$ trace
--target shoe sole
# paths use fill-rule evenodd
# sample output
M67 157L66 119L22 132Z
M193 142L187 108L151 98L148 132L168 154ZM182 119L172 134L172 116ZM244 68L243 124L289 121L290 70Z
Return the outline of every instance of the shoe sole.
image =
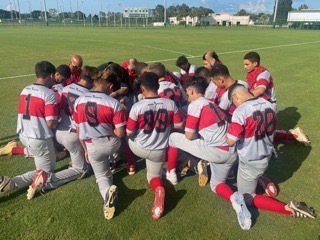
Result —
M203 164L202 159L198 164L198 169L199 177L198 182L199 180L199 186L203 187L204 185L205 187L208 181L208 175L207 168L206 164Z
M107 220L111 220L109 219L113 218L115 210L115 205L117 200L118 190L117 192L117 187L114 185L113 185L109 188L107 197L106 202L104 206L104 215Z
M5 196L9 195L10 191L10 185L11 179L9 177L5 176L3 176L4 180L3 178L3 183L0 185L2 185L0 189L0 196ZM9 188L5 190L5 189L9 184Z
M264 181L259 178L258 181L259 185L263 188L266 194L270 197L274 198L278 196L278 191L275 185L269 180L269 183L266 185Z
M46 181L40 173L29 187L27 191L27 199L30 200L33 198L36 192L39 192L44 185ZM39 179L41 176L43 180L43 182L38 183ZM37 186L33 187L32 187L33 184L35 185ZM37 183L38 184L35 184L33 183Z
M156 220L160 218L162 215L164 211L164 207L165 191L163 187L157 187L155 191L155 201L152 210L152 218Z
M232 205L237 215L238 220L240 227L244 230L249 230L251 227L252 222L251 219L251 214L247 208L246 203L245 205L244 199L242 194L238 192L236 192L232 195L233 197Z
M315 219L315 217L313 213L310 213L311 209L310 211L309 207L307 211L307 209L305 210L302 208L306 208L308 207L306 207L295 201L291 201L291 205L290 203L291 208L311 218ZM300 207L300 208L298 207L299 205Z

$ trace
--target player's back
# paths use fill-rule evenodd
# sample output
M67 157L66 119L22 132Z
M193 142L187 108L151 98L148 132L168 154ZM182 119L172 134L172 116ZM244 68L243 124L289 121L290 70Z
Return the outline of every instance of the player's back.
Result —
M37 139L45 139L49 138L53 136L52 130L47 126L47 120L57 120L58 116L58 108L56 96L54 92L50 89L43 85L37 84L33 84L24 88L20 95L18 111L17 133L22 135L26 137Z
M141 147L148 150L156 150L163 149L167 147L169 135L171 130L171 126L175 124L177 125L182 124L182 120L177 107L172 100L158 97L152 98L146 98L135 104L133 106L130 112L127 127L127 132L131 133L135 132L134 141Z

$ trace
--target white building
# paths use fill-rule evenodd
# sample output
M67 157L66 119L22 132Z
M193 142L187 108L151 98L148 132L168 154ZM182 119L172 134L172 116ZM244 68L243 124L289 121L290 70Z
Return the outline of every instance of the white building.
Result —
M210 14L203 19L206 25L212 25L231 26L246 25L250 25L250 16L236 16L229 14L224 13L222 14ZM189 25L195 26L199 21L198 22L198 17L193 17L187 16L186 18L184 17L180 20L177 19L177 17L170 17L169 20L170 24L177 25L182 21L186 21L186 24Z
M320 10L316 10L304 9L305 10L296 11L292 11L288 12L288 16L287 21L290 22L296 22L311 23L320 22Z

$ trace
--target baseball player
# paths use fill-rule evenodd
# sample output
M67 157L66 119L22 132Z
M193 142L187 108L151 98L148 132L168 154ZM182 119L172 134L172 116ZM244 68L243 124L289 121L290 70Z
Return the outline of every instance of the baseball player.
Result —
M98 69L96 67L84 66L81 75L81 80L77 83L73 83L63 88L62 91L60 116L60 120L56 132L56 138L58 142L62 145L69 151L71 160L71 166L67 169L51 174L50 173L48 177L47 182L44 187L45 190L48 189L56 188L61 185L76 179L85 177L88 171L88 165L85 159L84 151L79 140L77 133L75 124L72 117L74 110L74 105L77 98L81 96L90 91L93 86L93 82L100 77Z
M148 71L156 73L159 79L159 85L158 94L160 97L170 99L174 101L177 106L182 117L185 117L186 113L187 105L186 94L182 87L180 87L173 83L166 80L166 71L165 66L161 63L155 63L151 65L150 65Z
M241 80L236 80L232 78L227 67L222 64L216 64L211 70L209 75L212 81L219 89L223 89L224 93L220 96L219 103L219 107L224 110L227 115L229 122L236 107L228 98L229 89L232 85L236 84L240 84L244 86L244 87L248 89L248 84ZM258 181L261 186L270 197L277 197L278 193L277 189L273 182L268 178L266 174L261 175L258 180Z
M229 147L226 142L226 133L228 125L224 112L220 110L217 105L204 98L205 89L208 85L205 78L196 76L187 80L185 84L189 102L188 113L185 130L185 134L177 133L172 133L169 139L168 164L167 179L175 185L177 182L175 171L175 167L177 156L177 149L180 149L200 158L210 162L211 173L210 186L213 191L220 195L222 194L217 190L222 184L227 186L225 182L231 167L236 160L237 155L233 147ZM229 198L239 218L240 213L239 208L242 209L241 214L245 213L245 223L240 226L244 229L249 229L251 226L251 216L244 203L242 193L237 192L230 194ZM203 180L200 176L199 181L200 185Z
M30 185L27 194L27 199L32 199L37 191L41 190L47 179L49 173L53 173L56 159L53 143L53 134L52 129L56 127L58 116L58 109L57 100L54 92L48 87L52 87L54 76L56 69L50 62L46 61L36 63L35 67L35 71L37 79L35 83L28 86L23 89L19 100L17 130L21 142L27 147L29 152L33 154L36 168L36 171L31 171L19 176L11 178L4 176L0 176L0 196L7 194L16 189L22 188Z
M165 190L162 184L161 175L162 171L162 167L166 157L166 151L168 144L168 139L171 129L171 124L175 127L182 127L183 122L176 106L172 100L163 98L158 95L158 90L159 86L158 77L155 73L150 72L142 73L141 80L141 91L144 97L144 99L133 105L129 115L127 127L126 131L129 138L128 143L130 148L134 154L142 158L146 159L147 179L150 186L155 193L155 197L153 206L151 212L153 219L159 219L163 213L164 207Z
M249 52L244 56L243 60L244 68L247 72L246 79L248 83L250 92L256 97L261 97L267 100L276 106L276 101L275 90L272 77L270 73L267 69L260 65L260 55L256 52ZM289 131L281 130L276 130L275 141L298 141L302 143L306 146L310 146L312 144L308 138L304 133L300 127L296 127L295 129L290 129Z
M61 65L56 68L56 72L54 76L53 86L51 88L56 94L57 99L58 103L59 104L61 100L61 94L63 86L64 81L69 78L71 74L70 70L68 66L63 64L64 65ZM28 148L27 148L23 146L18 146L15 140L12 140L4 147L0 149L0 156L5 155L23 155L27 158L30 158L34 156L29 152L28 153ZM64 151L58 151L55 144L56 152L57 161L64 158L66 156L66 152ZM54 143L55 143L55 139L54 138Z
M207 53L203 54L203 61L204 67L208 68L210 71L211 69L215 64L219 64L222 63L219 58L217 54L214 50L210 50L212 51L208 51Z
M276 113L273 104L262 98L255 98L242 84L233 84L228 91L228 98L237 107L233 113L231 123L228 129L227 138L227 142L230 147L236 145L239 159L237 182L238 191L245 195L246 203L260 209L276 212L295 217L305 217L316 218L316 213L308 207L296 201L292 201L287 204L270 197L256 194L256 190L258 179L266 170L272 153L274 135L276 127ZM241 206L238 213L238 218L240 225L243 229L249 229L251 221L247 209L244 211ZM216 188L216 192L229 201L233 193L231 189L228 185L224 184Z
M70 60L70 62L68 65L70 69L71 73L71 74L70 78L67 79L64 84L66 85L64 86L70 85L68 84L79 82L81 77L81 73L83 64L83 60L81 56L79 55L73 55Z
M189 60L185 57L187 56L181 55L183 56L179 56L177 60L175 65L180 68L180 72L173 72L178 78L179 76L180 81L183 83L187 78L192 76L195 75L195 72L197 68L194 64L189 63Z
M94 90L86 93L77 99L74 106L74 111L73 118L75 122L80 141L84 149L86 160L91 163L101 195L104 200L104 205L103 209L105 218L109 220L113 217L115 210L115 206L118 195L117 187L113 183L113 177L110 169L109 156L115 153L119 150L121 143L121 139L125 134L126 115L119 101L109 96L110 93L120 88L120 84L117 79L116 75L110 73L107 69L94 83Z

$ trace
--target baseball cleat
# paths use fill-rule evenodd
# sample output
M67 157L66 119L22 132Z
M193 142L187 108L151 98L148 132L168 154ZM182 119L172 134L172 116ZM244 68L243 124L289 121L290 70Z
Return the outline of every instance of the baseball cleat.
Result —
M135 174L135 165L128 165L127 168L128 175L130 175L130 176Z
M296 201L292 200L291 202L287 204L287 208L291 211L293 212L293 217L296 218L305 218L307 217L315 219L317 215L314 210L310 208L306 205Z
M11 183L11 179L7 176L0 176L0 197L4 196L9 195L9 194L11 190L11 186L10 188Z
M0 156L5 155L12 155L12 149L15 147L17 147L17 144L15 140L10 141L9 144L8 142L6 146L0 149Z
M162 215L164 211L164 205L165 195L165 191L163 187L162 186L158 186L155 190L155 196L154 203L152 209L152 218L156 220L160 218Z
M38 170L36 170L33 177L33 181L29 188L27 192L27 199L30 200L34 197L35 193L41 191L41 190L44 186L46 182L48 177L48 173L40 169Z
M171 184L176 185L178 182L176 171L176 169L172 169L169 173L169 171L166 172L166 178Z
M311 143L307 136L306 136L300 127L296 127L295 129L288 130L292 133L290 134L293 134L297 141L301 142L302 143L306 146L311 146Z
M113 185L111 185L107 193L106 194L105 201L103 209L104 215L107 220L109 220L112 218L113 218L115 210L115 205L117 201L118 197L118 193L117 186Z
M278 194L277 188L276 187L272 181L268 178L266 174L264 174L258 178L258 182L259 184L264 190L267 195L273 198L277 196Z
M234 192L232 196L231 194L230 200L232 204L232 206L235 211L237 215L238 220L240 227L244 230L249 230L251 227L251 222L252 224L251 218L251 214L248 209L244 201L244 199L243 195L239 192Z
M199 186L205 186L207 184L208 180L208 179L207 162L204 160L200 160L198 163L197 168L199 176Z

